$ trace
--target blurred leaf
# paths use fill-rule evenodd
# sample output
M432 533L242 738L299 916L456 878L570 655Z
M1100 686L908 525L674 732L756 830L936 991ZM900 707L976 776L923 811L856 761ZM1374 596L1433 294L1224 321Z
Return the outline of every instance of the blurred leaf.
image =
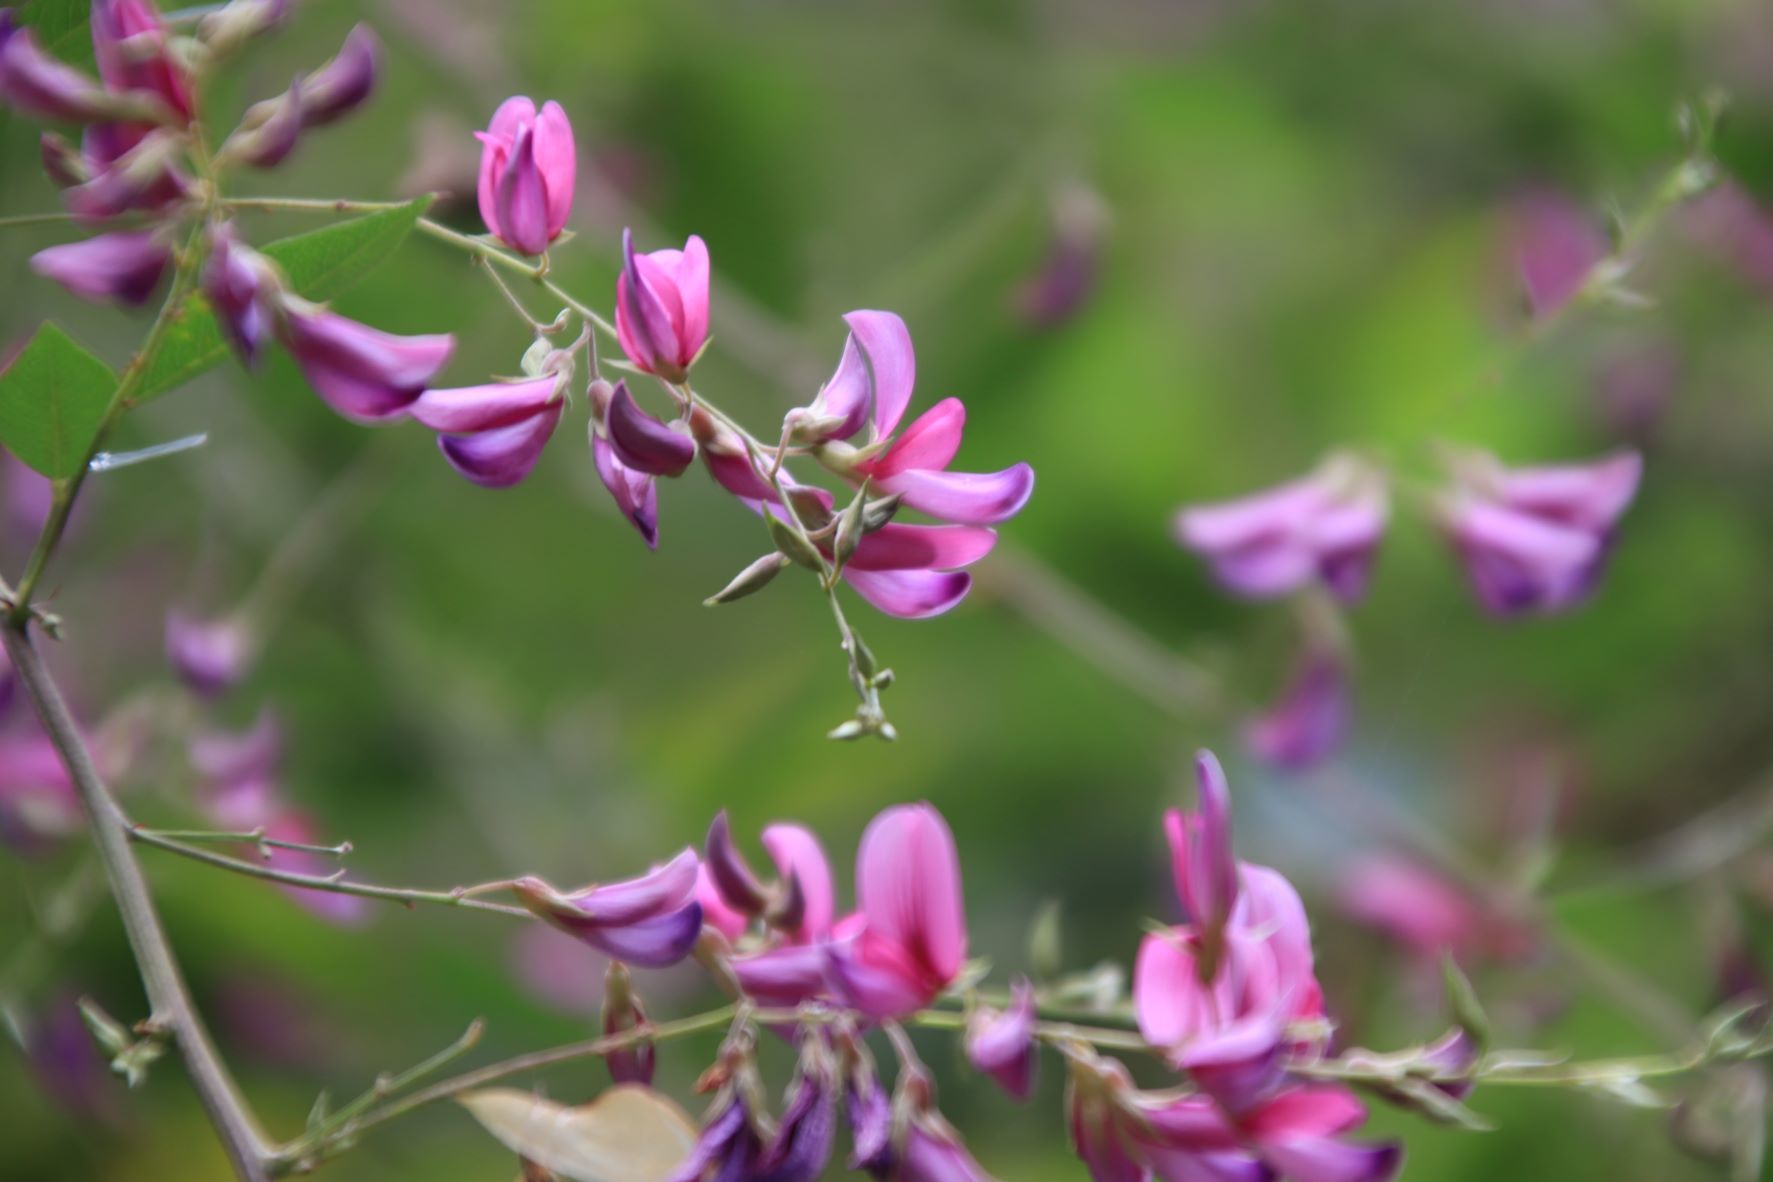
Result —
M308 299L325 302L345 292L393 254L402 245L432 200L428 194L396 209L377 212L267 244L261 251L280 264L296 292ZM179 312L135 397L138 403L166 393L223 362L231 349L203 296L193 294Z
M117 382L111 370L54 324L45 322L10 367L0 377L0 441L28 466L53 479L74 475L85 460Z
M692 1149L698 1136L695 1126L674 1102L644 1086L626 1085L607 1090L591 1103L580 1107L564 1106L517 1089L486 1089L464 1094L458 1099L496 1138L524 1158L574 1182L666 1182Z
M84 0L31 0L16 13L19 25L34 29L40 44L48 52L58 57L79 59L82 55L81 50L86 49L84 56L90 57L88 34L90 5Z

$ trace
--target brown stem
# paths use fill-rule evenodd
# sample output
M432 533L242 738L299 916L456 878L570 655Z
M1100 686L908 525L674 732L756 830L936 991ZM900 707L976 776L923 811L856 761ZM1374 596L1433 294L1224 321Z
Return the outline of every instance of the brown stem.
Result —
M264 1138L196 1011L127 836L129 822L104 785L78 727L24 622L15 618L0 631L4 647L74 785L115 898L152 1012L150 1021L172 1039L184 1059L189 1076L238 1178L250 1182L268 1179Z

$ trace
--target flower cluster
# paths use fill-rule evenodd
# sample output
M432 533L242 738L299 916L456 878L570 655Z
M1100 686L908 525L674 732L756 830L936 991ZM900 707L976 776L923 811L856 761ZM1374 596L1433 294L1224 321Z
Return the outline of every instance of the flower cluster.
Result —
M1638 452L1624 451L1593 461L1511 469L1484 452L1457 453L1450 457L1451 480L1432 503L1432 516L1485 610L1498 617L1551 614L1574 609L1594 594L1611 553L1620 519L1636 495L1643 467ZM1362 597L1389 519L1389 499L1385 472L1362 458L1337 454L1303 477L1236 500L1184 507L1176 517L1177 541L1205 559L1219 583L1238 597L1262 600L1321 589L1327 601L1351 606ZM1254 754L1279 768L1306 768L1336 751L1346 732L1351 714L1346 656L1332 638L1308 633L1291 679L1273 708L1252 720L1245 737Z

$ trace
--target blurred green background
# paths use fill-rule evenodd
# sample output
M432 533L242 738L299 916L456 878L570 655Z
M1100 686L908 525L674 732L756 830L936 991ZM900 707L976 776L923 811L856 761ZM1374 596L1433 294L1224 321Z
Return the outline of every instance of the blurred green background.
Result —
M331 415L280 356L253 378L230 366L130 419L119 447L208 430L200 452L103 476L51 580L68 635L57 656L90 719L149 701L154 718L243 726L271 705L290 736L283 785L366 881L439 887L535 871L563 884L622 876L699 837L723 805L746 840L770 819L798 817L824 833L845 893L856 835L882 805L926 797L949 817L962 850L975 949L1015 972L1040 903L1062 898L1068 964L1131 960L1145 917L1172 914L1158 816L1185 796L1187 753L1212 744L1229 758L1245 854L1285 869L1312 905L1325 987L1353 1042L1399 1047L1445 1028L1418 966L1338 914L1336 885L1354 857L1389 841L1348 792L1430 825L1506 877L1528 860L1510 804L1554 782L1559 819L1546 886L1558 924L1674 1004L1660 1020L1572 972L1552 940L1473 971L1509 1042L1601 1054L1665 1049L1722 996L1722 963L1766 963L1773 885L1764 850L1667 884L1580 889L1645 862L1646 841L1763 781L1773 760L1772 503L1773 254L1742 211L1773 198L1773 17L1761 0L1349 0L845 3L312 1L213 89L210 110L232 113L331 53L354 20L371 21L386 44L384 87L369 108L240 191L367 198L472 185L475 130L507 93L562 101L581 143L578 239L556 252L556 279L607 308L620 226L632 222L644 248L705 236L717 271L713 346L697 384L763 435L830 372L849 308L891 308L907 318L918 347L919 407L958 394L971 417L962 468L1033 462L1040 483L967 604L930 623L854 617L899 681L886 698L901 742L839 746L821 737L852 708L829 619L805 578L717 611L699 603L767 545L755 521L696 473L662 488L662 546L651 556L606 500L571 417L526 485L494 494L459 481L416 427L369 433ZM585 1036L593 1018L549 1005L518 978L518 925L497 917L386 908L357 930L325 926L270 887L143 851L169 927L228 1055L273 1132L294 1134L321 1088L342 1099L488 1019L481 1059ZM1359 655L1357 729L1344 755L1318 775L1281 779L1241 755L1236 722L1283 677L1294 627L1285 609L1229 601L1168 538L1172 509L1288 478L1343 444L1374 450L1401 472L1397 514L1369 598L1349 619ZM1593 456L1626 441L1646 448L1648 474L1600 596L1571 618L1504 624L1483 618L1414 501L1435 477L1434 440L1490 447L1512 462ZM1664 220L1631 281L1653 308L1585 312L1485 381L1526 328L1509 241L1523 194L1558 194L1595 219L1637 206L1682 152L1674 108L1716 86L1734 99L1718 148L1731 188ZM1666 1115L1583 1094L1494 1091L1473 1099L1500 1131L1475 1135L1376 1110L1375 1127L1408 1140L1412 1179L1727 1177L1673 1148ZM0 1178L221 1179L226 1171L175 1064L79 1113L47 1102L22 1055L0 1057ZM143 1006L117 922L102 896L72 925L56 918L88 870L77 840L4 863L0 970L21 1013L82 991L129 1019ZM206 717L178 701L160 650L164 609L226 610L340 478L354 480L250 681ZM418 237L336 306L389 330L458 332L453 385L515 370L526 336L463 256ZM1228 708L1197 714L1159 708L1023 614L1032 560L1223 681ZM1063 1141L1056 1062L1024 1110L965 1072L945 1070L942 1104L990 1170L1008 1180L1082 1177ZM507 1179L514 1162L460 1111L441 1105L382 1130L327 1170L337 1179ZM1082 190L1101 204L1097 284L1063 324L1030 326L1015 297L1052 249L1054 203ZM0 299L0 340L54 317L113 362L124 358L146 319L88 307L34 278ZM122 785L141 819L183 822L191 786L179 734L160 726ZM53 208L30 123L8 120L0 148L6 214ZM688 1013L710 999L692 973L640 975L653 1014ZM684 1100L712 1045L689 1041L662 1050L660 1084ZM592 1062L548 1073L548 1095L585 1100L606 1078ZM63 234L34 228L0 235L5 274ZM561 1000L598 1004L570 957L546 970ZM288 214L248 221L260 241L317 225ZM441 211L477 233L471 200Z

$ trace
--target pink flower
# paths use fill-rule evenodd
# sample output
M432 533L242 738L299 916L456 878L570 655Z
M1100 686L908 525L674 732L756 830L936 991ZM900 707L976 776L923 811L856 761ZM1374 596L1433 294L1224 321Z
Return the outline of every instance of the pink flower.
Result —
M1520 199L1515 210L1514 243L1515 260L1532 315L1540 318L1555 313L1581 292L1595 266L1608 255L1608 242L1602 230L1590 221L1582 209L1560 194L1542 191Z
M855 432L864 420L871 423L868 446L859 452L829 444L821 452L821 459L856 483L865 478L874 492L900 495L905 506L945 521L976 526L1005 521L1021 510L1033 492L1034 472L1025 462L992 474L948 471L962 443L966 408L957 398L943 399L894 438L911 398L915 380L915 356L909 332L902 318L888 312L863 310L845 315L851 331L837 371L805 412L816 423L836 423L822 438L833 442Z
M658 506L655 476L678 476L696 456L695 441L642 410L629 393L624 382L612 384L595 378L587 390L592 409L589 436L597 473L624 516L636 526L649 548L656 548L658 535Z
M644 967L664 967L679 962L690 952L702 927L702 910L695 897L699 859L687 848L670 861L635 879L561 893L538 877L519 878L512 886L522 904L546 921L620 961Z
M1384 475L1367 463L1349 456L1334 456L1305 477L1237 500L1183 508L1176 518L1176 539L1208 561L1220 583L1237 595L1259 599L1283 596L1318 579L1346 603L1360 598L1389 514Z
M929 1004L958 976L966 961L967 939L959 862L951 832L939 812L927 803L890 807L872 821L862 837L857 866L858 911L836 924L828 954L830 982L852 1007L875 1018L900 1016Z
M478 185L479 210L489 231L521 254L540 255L560 235L570 217L576 180L576 151L570 124L559 103L549 101L538 111L530 98L519 96L507 99L497 108L487 132L475 133L483 146Z
M98 223L131 211L158 212L186 195L190 183L178 166L185 147L180 135L163 128L146 130L133 124L95 124L88 127L81 140L86 179L63 190L62 203L79 220Z
M343 417L362 424L386 423L404 415L450 358L455 343L452 335L399 336L378 330L287 294L280 298L279 336L316 392Z
M1309 644L1300 655L1278 700L1267 711L1248 720L1242 733L1249 752L1270 766L1285 771L1304 771L1333 756L1342 746L1351 724L1350 681L1343 656L1326 644Z
M168 611L165 623L165 643L167 656L176 673L194 693L204 697L217 697L236 686L247 674L257 653L256 638L241 621L231 618L200 620L178 611Z
M1280 874L1267 868L1234 861L1231 855L1229 805L1223 773L1209 752L1201 752L1197 764L1202 803L1198 814L1170 813L1165 817L1178 893L1190 923L1148 936L1141 946L1134 974L1134 1005L1141 1032L1152 1045L1167 1050L1173 1062L1188 1069L1197 1083L1231 1111L1241 1111L1279 1084L1280 1054L1288 1039L1288 1024L1321 1015L1321 991L1315 978L1308 921L1298 895Z
M1453 488L1444 496L1440 510L1443 528L1464 565L1481 604L1493 614L1501 616L1564 611L1581 604L1591 595L1606 567L1618 520L1635 496L1642 472L1641 456L1627 450L1591 463L1509 469L1488 455L1471 456L1460 464Z
M1385 855L1373 855L1357 859L1340 878L1341 905L1350 918L1387 936L1423 960L1437 962L1443 954L1467 955L1482 942L1483 917L1480 909L1465 891L1444 877L1412 861Z
M84 823L79 800L52 741L34 726L24 734L13 731L0 736L0 841L16 852L30 854L51 846L59 839L78 831Z
M760 883L734 844L726 812L717 813L708 833L705 865L724 906L734 912L765 919L787 944L811 944L829 937L834 915L834 890L829 863L816 836L802 825L778 822L763 829L762 841L778 870L779 880L767 887Z
M1038 1056L1034 1034L1036 1011L1034 990L1026 979L1021 979L1013 986L1011 1006L1002 1013L982 1007L974 1012L968 1023L965 1044L967 1057L975 1069L991 1076L1009 1096L1025 1103L1033 1093Z
M1072 1052L1072 1069L1066 1101L1068 1125L1074 1147L1095 1182L1149 1182L1154 1178L1167 1182L1270 1182L1274 1175L1241 1143L1234 1128L1206 1097L1165 1098L1136 1091L1124 1065L1086 1052Z
M362 896L293 886L280 887L295 902L319 918L343 926L358 926L371 918L370 901ZM269 856L265 863L276 869L312 876L326 877L337 869L336 864L322 853L268 846ZM264 824L265 835L270 838L302 844L311 844L317 841L317 828L306 814L288 809Z
M112 301L131 306L144 304L158 287L171 261L171 251L156 231L118 232L98 235L82 241L47 248L33 255L29 264L35 272L57 282L78 296L95 301Z
M112 91L153 94L186 121L194 114L193 88L183 64L171 46L164 23L151 0L94 0L90 11L92 39L100 77Z
M729 943L739 939L747 930L748 920L746 915L728 905L712 877L705 861L698 869L698 876L695 896L702 908L704 925L718 931Z
M567 372L544 372L541 376L464 388L427 389L409 406L412 418L437 432L439 448L450 465L465 478L484 487L501 488L518 484L530 473L559 422L565 406L563 395Z
M1371 1144L1348 1141L1342 1136L1365 1122L1365 1108L1347 1088L1331 1085L1300 1085L1283 1092L1237 1121L1242 1134L1256 1149L1261 1158L1289 1182L1388 1182L1400 1173L1404 1154L1396 1144Z
M673 384L682 382L707 340L709 321L709 254L702 238L692 235L681 250L659 250L644 255L634 252L631 233L625 229L623 239L624 268L617 285L617 331L622 348L634 365Z
M279 289L281 281L273 263L241 241L230 222L213 225L210 234L210 252L202 277L203 290L217 319L245 365L254 367L272 330L270 296Z
M248 831L270 823L284 809L276 779L283 753L283 733L274 713L267 709L260 712L252 726L243 732L208 730L192 735L186 754L199 779L199 804L214 825L223 830Z

